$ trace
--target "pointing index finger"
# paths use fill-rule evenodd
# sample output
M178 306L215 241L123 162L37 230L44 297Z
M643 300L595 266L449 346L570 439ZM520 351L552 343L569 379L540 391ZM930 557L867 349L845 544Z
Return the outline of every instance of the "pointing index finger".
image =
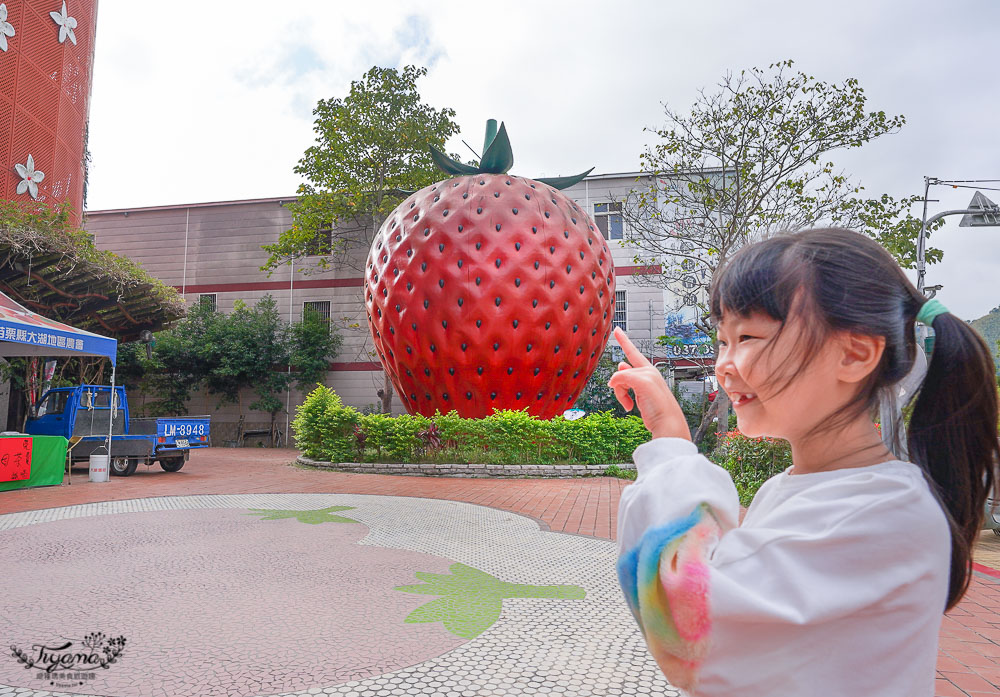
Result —
M642 353L634 346L625 333L620 327L615 327L613 331L614 336L623 350L627 359L633 367L651 365Z

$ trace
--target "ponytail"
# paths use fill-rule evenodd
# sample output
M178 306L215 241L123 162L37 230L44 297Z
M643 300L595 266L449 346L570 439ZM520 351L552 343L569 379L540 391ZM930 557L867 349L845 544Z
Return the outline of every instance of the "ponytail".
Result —
M724 310L743 316L757 311L783 323L797 311L803 315L807 329L802 348L804 357L800 373L832 331L846 331L885 338L886 343L879 366L871 372L854 397L813 430L831 430L865 414L875 415L883 396L892 395L885 405L883 428L889 427L889 416L899 426L896 396L912 395L908 379L918 359L913 322L931 323L936 334L935 346L917 395L908 427L906 456L894 441L900 430L893 428L887 444L897 456L920 466L948 521L953 545L947 608L955 607L969 586L972 572L972 548L980 532L988 496L1000 476L997 384L993 360L985 341L966 323L950 313L936 300L928 300L909 280L890 253L871 237L848 230L833 228L778 235L742 248L730 258L713 281L710 301L711 317L718 323ZM794 306L800 294L805 297L801 308Z
M933 318L934 345L928 369L915 403L909 425L907 443L910 460L921 467L930 480L941 503L951 528L952 549L947 610L958 603L968 588L972 572L972 549L982 527L987 499L997 479L999 462L997 383L993 359L985 341L966 323L952 314L944 313Z

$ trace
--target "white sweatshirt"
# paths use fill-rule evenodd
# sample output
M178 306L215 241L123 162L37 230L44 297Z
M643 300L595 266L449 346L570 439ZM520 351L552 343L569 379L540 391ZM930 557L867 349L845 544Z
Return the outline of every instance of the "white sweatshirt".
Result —
M678 438L657 438L636 448L637 481L623 490L618 514L619 576L628 603L642 629L650 650L671 682L699 697L769 697L836 696L927 697L933 696L938 635L949 584L950 534L944 514L917 465L901 461L800 475L785 472L768 479L754 499L741 526L737 491L728 473L699 454L693 442Z

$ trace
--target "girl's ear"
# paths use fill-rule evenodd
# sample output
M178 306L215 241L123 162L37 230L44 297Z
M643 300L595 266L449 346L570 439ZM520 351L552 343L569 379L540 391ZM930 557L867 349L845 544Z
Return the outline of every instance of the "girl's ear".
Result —
M846 382L854 383L863 380L878 366L885 348L886 340L881 336L874 336L852 332L844 332L840 338L840 356L838 366L838 378Z

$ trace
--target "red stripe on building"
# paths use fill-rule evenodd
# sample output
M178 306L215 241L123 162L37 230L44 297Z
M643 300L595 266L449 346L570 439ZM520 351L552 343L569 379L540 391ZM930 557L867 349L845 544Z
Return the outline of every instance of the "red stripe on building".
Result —
M284 281L268 281L241 283L213 284L190 284L185 287L179 286L174 286L177 290L187 293L206 293L284 290L292 287L299 289L349 287L363 287L364 278L340 278L338 279L323 279ZM615 268L615 273L620 276L655 274L661 273L661 267L657 266L648 267L644 266L621 266Z
M291 287L298 289L344 287L363 287L363 279L359 278L296 280L293 285L288 281L276 281L220 284L190 284L185 287L179 286L174 286L177 290L187 293L205 293L236 292L270 290L285 290Z
M688 359L663 357L658 357L653 360L654 364L663 361L673 361L675 367L713 367L715 362L714 358L707 357L699 359L696 361Z

